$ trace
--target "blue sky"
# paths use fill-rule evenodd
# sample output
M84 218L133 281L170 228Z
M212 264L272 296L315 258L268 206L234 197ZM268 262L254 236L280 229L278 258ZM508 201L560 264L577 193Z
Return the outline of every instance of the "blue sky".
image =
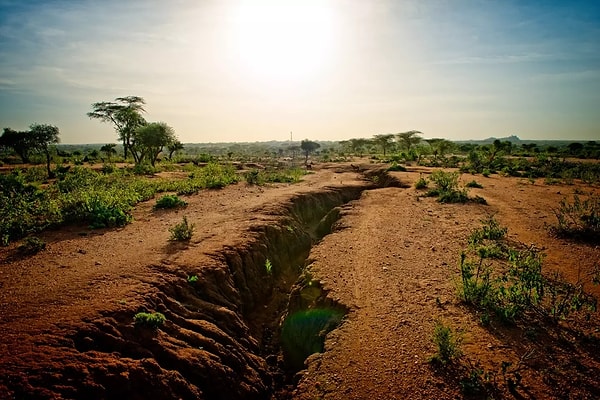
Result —
M442 137L454 140L518 135L523 139L600 140L600 1L373 0L254 0L96 1L86 0L22 1L0 0L0 128L24 129L33 122L58 125L63 143L105 143L117 140L111 126L85 117L91 103L131 95L143 96L147 102L147 120L168 122L184 142L287 140L292 130L295 139L338 140L418 129L427 137Z

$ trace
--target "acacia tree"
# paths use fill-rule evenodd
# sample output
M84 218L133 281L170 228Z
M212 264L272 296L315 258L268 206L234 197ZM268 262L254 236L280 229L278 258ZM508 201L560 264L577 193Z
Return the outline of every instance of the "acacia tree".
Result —
M56 126L45 124L31 124L29 134L30 134L34 149L45 154L48 177L52 178L54 175L50 168L51 155L50 152L50 145L57 144L60 140L58 136L59 134L59 130Z
M310 154L319 148L320 148L320 144L316 142L306 139L301 141L300 147L304 153L305 157L305 165L309 164L308 163L308 158Z
M383 152L384 158L386 155L387 149L392 145L394 136L393 134L377 134L379 135L375 135L373 140L375 144L381 147Z
M111 155L116 154L116 149L115 151L116 144L112 143L110 143L102 146L100 149L101 152L105 153L106 156L109 164L111 161Z
M163 122L154 122L138 127L134 134L134 143L133 150L137 155L138 164L147 159L154 168L154 166L159 154L163 151L163 148L173 144L176 140L174 129Z
M176 140L170 144L166 147L169 152L169 157L168 155L169 160L171 160L174 153L185 148L184 147L183 145L179 140ZM234 154L230 152L229 151L228 155L229 159Z
M433 139L427 139L426 142L431 146L433 155L436 161L438 156L443 159L446 152L452 148L454 144L450 140L442 139L435 138Z
M399 143L401 144L402 148L406 149L407 152L410 152L411 148L416 145L420 143L421 139L419 136L422 132L415 130L399 133L396 135Z
M21 159L23 163L30 163L30 154L35 148L30 132L26 131L16 131L10 128L4 128L4 132L0 138L0 146L12 149Z
M133 151L133 137L137 128L146 124L146 122L142 115L145 111L144 107L145 101L142 97L134 96L118 97L112 102L98 102L92 104L92 111L87 113L87 117L98 119L104 122L108 122L112 123L118 135L119 140L122 141L124 149L124 157L126 159L129 151L134 155L134 160L137 164L141 161L136 158L137 153Z
M368 142L368 139L362 138L357 138L355 139L350 139L349 141L352 152L359 155L359 157L363 157L364 149Z

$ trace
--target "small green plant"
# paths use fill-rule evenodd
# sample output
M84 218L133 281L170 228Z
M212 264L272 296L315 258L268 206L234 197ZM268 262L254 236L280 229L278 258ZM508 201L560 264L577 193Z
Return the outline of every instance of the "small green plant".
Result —
M42 240L35 236L26 237L23 241L23 243L19 245L18 250L21 254L30 255L36 254L46 248L46 243Z
M468 241L471 246L475 246L482 244L484 240L489 240L496 241L503 240L505 237L507 232L507 228L501 226L499 222L495 219L493 215L488 215L488 217L482 220L481 219L482 226L479 228L472 231L469 237Z
M267 274L271 275L273 271L273 266L271 260L267 258L265 262L265 269L267 273Z
M172 241L188 241L192 238L194 230L195 225L189 223L186 216L183 216L182 221L169 229L171 234L170 239Z
M428 183L426 179L421 175L419 179L415 182L415 189L420 190L425 189L428 187Z
M446 326L441 320L437 320L435 325L432 339L437 348L437 352L431 357L430 361L433 361L445 364L459 358L462 354L461 346L462 338L460 334L453 332L450 326Z
M182 207L187 205L187 203L181 199L176 195L165 195L158 199L154 207L156 209L169 209L178 207Z
M402 172L407 171L406 167L403 166L403 165L396 163L398 162L393 162L391 166L386 170L391 171L400 171Z
M483 188L483 186L476 181L474 180L471 181L465 184L466 187L469 188Z
M429 197L438 197L438 201L442 203L465 203L470 201L482 204L486 204L486 200L480 197L472 198L469 197L466 188L458 189L459 172L446 172L442 170L435 170L431 175L429 179L437 186L427 191L426 196Z
M192 275L187 277L187 282L191 285L193 285L197 283L199 278L198 277L197 275Z
M158 312L152 313L141 312L136 314L133 319L136 325L153 329L157 329L161 326L166 322L166 318L163 314Z
M436 185L437 189L441 192L447 192L457 190L458 186L459 172L446 172L442 170L437 170L432 172L430 176L430 180Z
M258 169L253 169L249 171L245 174L245 176L246 182L251 185L260 185L262 180Z

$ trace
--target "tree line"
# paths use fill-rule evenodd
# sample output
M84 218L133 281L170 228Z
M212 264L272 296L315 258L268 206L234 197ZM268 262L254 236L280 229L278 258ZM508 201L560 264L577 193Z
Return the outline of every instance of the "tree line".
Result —
M92 112L86 113L88 117L112 124L117 133L118 138L123 144L125 160L129 155L133 157L135 164L149 163L154 167L159 155L167 148L170 159L174 152L183 149L183 144L177 139L174 129L163 122L149 122L143 117L145 101L142 97L134 96L116 98L114 101L105 101L92 104ZM46 159L48 177L52 178L54 175L50 167L53 145L60 143L59 128L53 125L33 123L27 131L19 131L6 127L0 137L0 148L11 149L20 157L23 163L30 163L32 154L43 154ZM100 151L106 154L109 162L112 155L116 154L114 142L101 147Z

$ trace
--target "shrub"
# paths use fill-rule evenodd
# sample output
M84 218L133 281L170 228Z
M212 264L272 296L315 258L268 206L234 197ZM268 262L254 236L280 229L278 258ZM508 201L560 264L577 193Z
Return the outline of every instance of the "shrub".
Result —
M501 321L512 323L529 313L531 314L547 316L556 321L564 318L573 312L596 310L597 302L595 297L584 292L582 280L573 284L558 278L557 273L551 280L542 275L543 254L533 247L517 250L502 242L505 238L507 230L499 225L497 221L490 216L479 229L474 230L469 237L469 253L462 251L460 261L460 278L458 292L463 301L484 311L484 315L490 312L496 315Z
M421 176L420 177L415 183L415 189L419 190L426 189L428 185L427 180Z
M598 241L600 238L600 198L596 196L592 196L582 201L578 195L574 195L572 203L568 202L566 198L563 198L560 203L560 207L554 211L557 219L557 224L550 227L551 232L560 237L568 237L588 241Z
M445 325L442 321L438 320L435 325L432 339L437 348L437 352L432 356L430 360L439 362L445 364L461 356L462 354L461 348L462 336L452 331L450 327Z
M468 188L483 188L483 186L474 180L473 180L469 182L465 185Z
M169 229L171 234L170 239L172 241L189 241L193 234L194 228L194 224L189 223L186 216L183 216L182 222L177 224Z
M386 170L391 171L403 171L401 172L407 171L406 167L403 166L394 161L391 166Z
M466 190L454 190L452 191L443 191L439 193L438 197L438 201L442 203L467 203L470 199L468 195Z
M168 209L185 206L188 204L176 195L165 195L158 199L154 207L156 209Z
M258 169L252 169L245 174L245 178L247 183L253 185L257 185L261 183L260 175Z
M134 321L136 325L145 327L153 329L157 329L165 323L166 318L163 314L158 312L153 313L139 312L134 317Z
M446 192L456 190L458 187L458 182L459 176L458 172L446 172L442 170L437 170L432 172L430 176L430 180L436 185L437 189L441 192Z
M486 219L481 220L482 226L479 228L472 231L469 237L468 241L471 246L475 246L481 244L485 240L491 240L496 241L504 239L508 230L506 227L502 227L499 222L495 219L493 215L489 215Z
M29 236L31 237L26 237L21 245L19 245L18 250L21 254L32 255L38 253L46 248L46 243L42 240L33 236Z

